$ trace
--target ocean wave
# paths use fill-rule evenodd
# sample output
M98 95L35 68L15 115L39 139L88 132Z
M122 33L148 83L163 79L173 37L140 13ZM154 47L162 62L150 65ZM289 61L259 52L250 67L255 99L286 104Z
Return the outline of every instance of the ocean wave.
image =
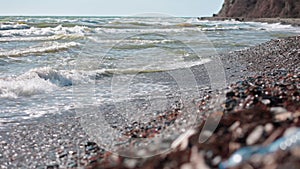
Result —
M87 83L91 81L89 75L75 71L59 70L61 71L48 67L44 67L42 68L38 68L32 69L27 72L16 77L12 77L4 78L0 79L0 97L4 98L8 98L27 97L38 94L41 94L53 91L59 87L63 87L70 86L82 83Z
M135 21L136 22L132 21L127 22L117 21L112 21L114 22L110 22L110 24L104 26L111 27L115 27L112 25L117 25L124 26L128 25L129 27L129 25L136 26L150 26L151 24L143 22L139 22Z
M122 25L126 25L131 26L129 25L136 26L168 26L172 25L172 22L170 22L171 20L167 18L153 17L146 18L144 17L140 18L136 17L132 18L118 18L113 20L109 22L104 26L112 26L117 25L115 26ZM179 21L175 19L177 18L172 18L174 23L178 22ZM179 19L182 20L184 19Z
M54 27L39 28L33 27L29 28L31 29L12 30L6 30L0 31L0 37L4 37L23 36L45 36L58 35L65 34L63 35L74 34L85 35L86 33L91 32L91 29L87 27L83 26L65 27L64 27L61 25L58 26Z
M272 24L268 23L260 23L258 24L259 28L260 29L264 29L269 31L278 30L285 30L294 29L296 28L291 25L284 25L280 23L270 23Z
M143 29L135 29L129 28L125 29L109 28L94 28L95 32L100 33L113 33L111 34L118 33L176 33L187 32L196 31L200 31L200 29L187 27L177 27L175 28L161 28Z
M43 68L39 68L31 69L29 72L25 73L25 77L26 76L29 74L37 74L39 78L44 79L42 80L48 81L53 84L59 87L70 86L79 84L90 83L93 79L93 75L92 77L93 72L84 71L74 70L59 70L49 67L41 67Z
M48 67L46 67L44 68L34 69L29 72L30 73L34 73L38 75L38 77L44 80L61 87L66 86L71 86L73 84L71 76L63 73L63 72L58 71Z
M159 40L154 40L138 39L121 39L111 40L107 40L99 39L94 37L90 37L88 38L98 43L115 43L113 44L119 43L123 43L140 44L153 44L168 43L172 43L177 41L174 40L169 40L165 39Z
M202 25L190 23L179 23L181 24L176 24L176 26L181 27L200 27L204 25Z
M0 59L0 66L3 66L8 64L8 62L4 60Z
M197 61L183 62L177 62L165 64L161 63L153 64L148 65L140 68L138 67L135 68L134 65L132 68L122 69L103 69L96 71L95 70L96 76L97 77L111 77L115 74L129 74L148 73L153 73L157 72L170 71L180 69L190 68L194 66L201 65L209 62L212 60L207 58L208 59L202 59Z
M125 29L109 28L95 28L95 31L98 33L144 33L179 33L192 32L219 31L241 30L254 30L253 28L249 27L245 27L241 25L240 26L236 25L229 26L223 25L225 26L215 25L197 25L183 24L179 24L172 28L169 27L165 28L144 29L133 29L129 28Z
M53 68L49 67L45 67L32 69L25 73L15 77L15 76L3 78L0 79L0 97L4 98L8 98L29 97L34 95L52 92L58 89L58 88L72 86L80 84L91 84L95 80L100 80L106 77L112 77L116 74L127 74L150 73L175 70L178 69L189 68L197 65L204 64L210 61L210 59L202 59L202 60L190 62L177 62L167 64L162 67L160 63L158 63L155 65L150 65L145 68L134 67L125 69L110 69L88 70L57 70Z
M94 37L90 37L90 39L98 43L116 44L118 44L114 46L114 49L125 50L143 49L159 47L160 44L174 44L178 42L179 41L168 39L164 39L158 40L160 39L154 40L136 39L125 39L119 40L121 39L113 40L102 40Z
M222 27L217 26L213 27L207 27L199 28L203 31L222 31L237 30L245 30L248 28L242 28L238 26L229 26L225 27L227 26Z
M26 48L20 49L16 49L9 51L0 52L0 57L17 57L27 55L29 54L36 55L44 53L51 53L58 52L64 50L66 50L72 47L78 46L81 44L74 42L63 43L53 42L45 43L41 46L37 46Z
M295 27L291 25L287 24L275 23L257 22L247 22L231 21L227 21L226 20L227 25L223 25L227 27L234 26L238 26L243 29L250 30L258 30L275 31L293 31L300 32L300 31L299 27ZM218 23L220 24L225 21L210 21L210 23Z
M289 30L289 31L293 30L297 30L297 27L290 25L278 23L274 23L254 22L244 22L232 20L218 21L204 21L206 20L202 21L193 22L193 25L199 23L204 26L204 28L200 28L204 31L212 31L217 30L215 31L230 30L254 30L252 31L258 30L277 31L283 30L285 31Z
M74 40L79 39L84 37L81 35L66 35L60 34L62 35L43 36L39 36L27 37L0 37L0 42L5 42L24 41L22 42L29 41L29 42L36 41L49 41L65 39L66 40Z
M217 21L199 21L198 19L194 18L187 19L183 18L178 18L174 17L170 18L161 18L157 17L159 18L145 18L141 19L137 18L131 19L120 19L113 21L109 22L109 24L103 25L103 28L115 28L117 29L122 27L120 26L125 26L122 28L126 28L130 29L130 27L134 27L139 26L139 27L160 28L164 29L167 28L171 29L180 28L191 28L200 27L198 28L207 27L212 27L220 25L225 27L228 26L232 27L233 26L244 25L244 22L237 21L233 20Z
M29 29L30 27L30 26L26 24L22 24L16 23L18 24L10 23L1 23L0 26L0 30L9 30L24 29Z
M5 98L17 98L21 96L28 97L34 95L52 91L56 86L50 82L42 79L36 74L29 74L14 78L0 79L0 97Z

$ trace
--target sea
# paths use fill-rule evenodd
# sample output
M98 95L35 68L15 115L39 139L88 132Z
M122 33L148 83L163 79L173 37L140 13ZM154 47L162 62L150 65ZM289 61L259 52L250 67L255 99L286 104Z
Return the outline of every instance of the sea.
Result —
M124 17L114 16L89 16L0 16L0 128L4 128L8 125L18 125L31 120L53 114L62 114L71 110L78 110L80 116L87 116L91 112L108 112L104 116L112 116L109 124L136 119L142 120L146 115L153 116L170 107L179 106L185 99L198 96L193 94L192 88L207 88L211 82L205 83L203 79L194 76L200 76L201 72L196 73L190 68L212 62L212 56L217 57L224 53L247 48L273 39L300 34L300 28L278 23L273 24L253 22L241 22L233 20L219 21L198 20L194 17L177 17L157 16L153 17L141 16Z

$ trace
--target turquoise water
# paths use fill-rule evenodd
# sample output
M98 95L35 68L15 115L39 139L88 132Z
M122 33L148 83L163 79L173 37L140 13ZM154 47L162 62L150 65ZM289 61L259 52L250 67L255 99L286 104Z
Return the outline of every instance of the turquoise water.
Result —
M19 123L24 120L42 116L46 114L60 113L65 110L74 109L81 103L96 105L127 101L128 97L141 100L158 99L158 96L167 98L172 101L176 100L176 80L170 78L158 78L165 73L183 68L188 69L193 66L200 65L210 62L210 56L229 51L243 49L269 40L274 38L299 34L300 28L287 25L230 21L199 21L195 18L153 17L25 17L13 17L1 16L0 22L0 125L4 126L8 123ZM126 110L133 112L140 111L143 100L137 105L127 104ZM84 100L90 96L92 100ZM156 101L157 107L161 101Z

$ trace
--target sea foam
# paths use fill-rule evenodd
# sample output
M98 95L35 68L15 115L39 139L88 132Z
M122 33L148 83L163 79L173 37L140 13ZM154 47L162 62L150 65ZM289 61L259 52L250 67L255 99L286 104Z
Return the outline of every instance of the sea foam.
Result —
M10 30L14 29L12 30L19 29L28 29L31 27L26 24L17 24L5 23L7 24L3 23L5 24L0 24L0 30Z
M48 36L52 35L69 34L76 34L83 35L91 31L90 28L88 28L84 26L64 27L60 25L56 27L51 28L53 27L40 28L32 27L29 29L21 29L13 30L15 29L10 30L6 30L0 31L0 37L4 37L23 36Z
M79 75L71 71L59 71L55 69L48 67L44 67L42 68L38 68L32 69L27 72L16 77L12 77L4 78L0 79L0 97L7 98L15 98L23 96L28 97L33 95L45 93L50 92L60 87L70 86L78 82L81 77L76 77Z

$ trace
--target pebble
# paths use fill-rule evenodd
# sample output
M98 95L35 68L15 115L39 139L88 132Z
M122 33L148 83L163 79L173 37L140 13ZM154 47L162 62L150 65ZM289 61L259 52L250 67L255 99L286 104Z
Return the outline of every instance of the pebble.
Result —
M287 112L283 113L277 114L275 116L275 120L278 122L286 121L287 120L291 120L293 117L291 112Z
M268 123L266 124L264 129L267 134L268 132L268 134L272 132L274 128L274 125L270 123Z
M1 141L0 144L4 146L8 144L7 143L6 141Z
M263 133L264 129L265 128L261 125L260 125L256 127L249 135L246 140L246 144L248 145L252 145L256 143L261 137Z
M77 167L77 163L74 161L68 163L68 168L72 168Z
M272 102L268 99L264 99L260 101L262 102L262 103L266 105L270 104Z
M180 169L194 169L194 166L190 163L186 163L182 165L181 165Z
M136 159L125 159L124 161L124 165L129 168L132 168L136 167L136 166L138 162Z
M229 131L233 131L237 129L240 125L240 121L237 121L231 125L229 129Z
M288 112L287 111L285 108L281 107L271 107L270 111L275 114L280 114Z
M69 154L65 151L64 151L58 154L59 159L60 158L63 158L67 156Z
M59 165L58 164L54 162L53 164L48 164L46 167L46 169L58 169L59 167Z
M217 156L213 158L212 163L214 165L218 165L221 161L222 160L221 156Z
M241 144L236 142L230 142L229 145L229 150L233 152L234 151L240 148L241 146Z
M298 131L297 127L291 127L289 128L285 131L283 135L285 136L289 136L293 134L297 131Z

